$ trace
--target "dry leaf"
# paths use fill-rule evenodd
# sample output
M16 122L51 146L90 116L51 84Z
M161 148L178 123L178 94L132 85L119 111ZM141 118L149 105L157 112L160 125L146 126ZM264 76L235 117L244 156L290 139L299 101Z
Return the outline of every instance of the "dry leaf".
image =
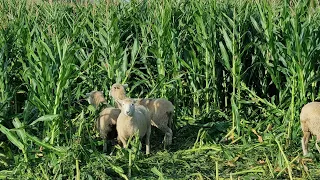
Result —
M235 167L235 164L233 162L229 161L228 160L227 165L231 167Z
M306 162L310 162L314 161L310 158L303 158L301 159L302 163Z
M235 162L241 157L239 156L238 156L234 158L233 162Z
M281 170L281 168L279 167L277 167L273 170L276 172L280 172Z
M43 154L41 153L37 153L36 156L39 157L43 157Z
M265 164L265 161L263 160L259 160L258 163L261 164Z
M255 135L259 135L258 134L255 129L252 129L252 131Z
M257 133L255 129L252 129L252 131L257 137L258 135L258 140L261 144L263 142L263 138Z
M261 144L263 141L263 140L261 136L259 134L258 136L258 140Z

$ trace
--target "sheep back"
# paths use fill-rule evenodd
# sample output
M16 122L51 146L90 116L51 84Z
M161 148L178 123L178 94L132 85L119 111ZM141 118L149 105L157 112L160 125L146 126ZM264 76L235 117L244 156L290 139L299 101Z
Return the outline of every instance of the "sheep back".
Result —
M113 139L117 137L116 126L117 119L119 115L121 112L121 110L116 108L106 108L99 114L99 118L97 118L97 125L96 123L97 128L99 131L100 136L104 139L108 138L109 139Z
M152 121L152 125L157 127L167 125L167 124L171 125L172 122L167 122L172 119L171 118L170 116L172 115L174 111L174 107L172 103L169 101L163 98L152 99L150 98L148 99L137 99L136 102L138 104L144 106L148 108L150 112Z

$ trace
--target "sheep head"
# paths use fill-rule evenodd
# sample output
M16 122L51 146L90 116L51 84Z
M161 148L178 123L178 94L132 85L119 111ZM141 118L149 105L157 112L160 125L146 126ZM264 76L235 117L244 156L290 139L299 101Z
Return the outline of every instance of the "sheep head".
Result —
M122 100L117 100L116 99L117 103L121 104L121 112L125 114L127 116L133 117L132 116L134 115L135 109L135 101L131 99L126 99Z
M100 103L106 102L105 97L104 99L103 91L91 91L90 93L86 93L86 97L88 102L90 103L88 104L91 104L96 107L99 106Z
M112 85L110 90L109 92L109 96L112 96L115 100L119 99L122 100L120 99L125 99L126 97L126 93L125 89L129 86L126 84L124 84L116 83Z

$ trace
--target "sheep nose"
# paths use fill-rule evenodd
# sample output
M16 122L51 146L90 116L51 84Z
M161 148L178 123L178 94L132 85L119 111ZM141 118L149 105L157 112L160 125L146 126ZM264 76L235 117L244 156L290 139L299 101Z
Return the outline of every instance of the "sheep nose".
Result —
M130 112L131 111L126 111L126 114L129 114Z

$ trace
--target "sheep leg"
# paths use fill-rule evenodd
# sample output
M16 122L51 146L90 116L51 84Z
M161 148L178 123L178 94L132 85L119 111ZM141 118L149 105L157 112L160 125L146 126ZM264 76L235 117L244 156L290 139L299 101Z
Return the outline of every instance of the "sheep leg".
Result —
M306 133L304 130L302 139L301 144L302 142L303 155L306 156L308 152L308 143L310 136L310 132L306 131Z
M160 129L160 130L165 133L164 140L164 144L167 145L171 145L172 143L172 130L167 126L163 126L158 128Z
M103 152L107 152L107 141L108 140L104 139L103 148Z
M173 112L167 112L168 120L168 126L172 131L173 121Z
M315 145L316 143L316 147L319 153L320 153L320 149L318 145L318 142L320 142L320 135L317 135L317 139Z
M145 144L146 142L146 154L150 154L150 142L151 128L151 124L148 128L146 135Z
M122 141L123 147L126 148L128 147L127 143L124 139L124 141Z
M127 143L125 139L124 138L120 138L118 135L118 140L119 142L119 139L122 144L123 148L127 148Z

